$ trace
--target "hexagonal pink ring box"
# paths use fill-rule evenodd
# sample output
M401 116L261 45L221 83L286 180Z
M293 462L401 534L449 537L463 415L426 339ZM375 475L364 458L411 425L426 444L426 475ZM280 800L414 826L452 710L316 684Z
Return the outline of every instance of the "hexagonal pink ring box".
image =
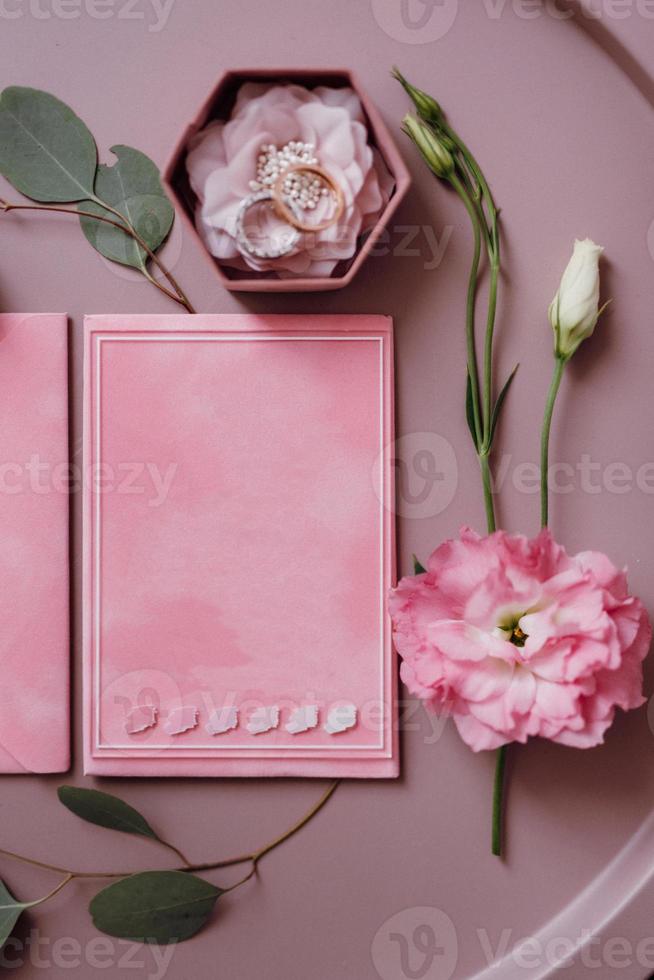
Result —
M163 178L190 235L195 238L224 286L230 291L284 292L333 290L342 288L350 283L383 234L397 208L409 189L411 177L380 114L368 97L353 72L347 69L294 68L290 69L243 69L226 71L220 77L216 85L178 141L164 170ZM359 97L367 122L370 142L380 154L393 181L393 189L389 199L373 226L360 236L355 253L350 259L339 262L331 276L281 278L270 272L241 271L220 261L210 254L196 227L194 215L198 200L190 185L186 165L189 141L212 120L229 120L239 87L247 81L300 84L310 89L316 86L351 87Z

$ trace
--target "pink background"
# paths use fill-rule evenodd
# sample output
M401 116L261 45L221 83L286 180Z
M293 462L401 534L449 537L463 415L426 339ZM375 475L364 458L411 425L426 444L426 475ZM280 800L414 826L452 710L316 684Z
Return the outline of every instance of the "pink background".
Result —
M116 141L136 145L161 164L222 68L249 64L353 64L389 124L396 129L407 101L387 72L393 62L438 96L482 160L505 213L507 283L500 305L499 359L502 376L518 358L522 364L497 452L511 454L500 510L503 524L531 532L537 527L537 498L517 488L529 475L515 468L537 459L537 429L550 366L551 341L545 312L575 236L589 235L607 246L604 282L613 307L573 365L560 400L552 457L578 465L586 452L601 468L618 461L631 468L633 486L626 492L587 492L577 472L573 492L553 499L552 527L571 549L595 546L630 566L632 587L653 607L652 493L637 487L635 473L654 458L651 424L652 308L654 204L651 193L654 84L649 76L654 24L637 5L593 2L603 17L573 23L508 2L446 3L434 11L455 14L451 28L438 39L402 27L398 0L266 3L262 0L176 3L163 30L148 32L149 19L93 18L83 6L78 19L62 19L42 0L49 19L29 13L1 23L0 40L2 83L47 87L72 104L91 125L105 154ZM645 709L618 720L604 747L586 754L539 742L513 752L507 861L500 864L489 853L490 756L472 756L449 726L433 745L424 713L414 714L403 737L403 777L395 783L347 783L309 829L265 860L260 879L226 899L211 928L176 951L167 976L330 980L406 980L391 959L399 945L372 944L389 923L410 944L426 905L446 912L459 936L452 969L443 956L423 978L472 977L486 965L481 929L492 948L535 932L605 868L649 815L654 785L654 742ZM382 312L396 317L398 432L438 434L455 447L459 487L444 511L429 505L400 520L400 569L408 572L412 550L422 555L466 520L480 527L483 518L478 477L463 419L462 299L470 246L465 216L457 201L437 186L406 145L415 188L396 215L388 254L372 258L348 290L320 296L231 296L220 287L194 244L174 233L166 255L201 312ZM171 312L170 304L147 285L101 262L70 219L1 216L0 296L3 310L70 309L74 381L72 447L80 447L81 316L85 312ZM114 781L101 785L127 797L195 858L232 855L277 835L310 805L318 794L315 782ZM56 802L57 777L2 779L2 844L62 863L110 866L167 860L155 847L81 825ZM85 946L95 934L83 906L97 886L85 884L67 890L18 930L23 939L37 924L44 938L75 937ZM82 783L80 750L80 498L74 498L75 769L70 781ZM654 933L654 888L602 930L602 941L622 937L632 943ZM637 877L649 874L654 854L644 840L628 872L623 861L598 913L620 904ZM580 966L561 975L642 980L651 970L632 955L631 965L618 969L604 956L598 969ZM51 880L2 861L2 877L23 897L42 895ZM92 968L56 966L51 945L39 953L50 960L49 977L94 975ZM429 244L450 230L444 257L435 269ZM590 476L616 490L615 470L601 469ZM104 977L123 976L118 946ZM43 975L26 952L24 975ZM407 225L418 232L407 248ZM138 954L152 968L151 953Z

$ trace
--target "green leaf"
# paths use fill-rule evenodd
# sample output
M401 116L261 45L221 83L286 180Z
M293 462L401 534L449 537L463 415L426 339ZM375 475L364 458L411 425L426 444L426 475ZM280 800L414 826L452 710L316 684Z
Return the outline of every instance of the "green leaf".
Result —
M517 363L513 370L509 376L498 397L492 412L490 432L490 443L492 446L495 431L503 404L509 389L519 367Z
M466 419L473 443L476 449L478 449L474 415L472 385L470 374L467 372L466 393Z
M96 895L89 906L95 927L109 935L138 942L165 944L182 941L191 937L201 929L211 914L215 904L223 891L205 880L193 875L177 871L150 871L133 875L112 884Z
M40 202L77 202L93 197L95 175L97 163L97 149L92 135L81 119L65 104L47 92L25 87L8 87L0 94L0 171L15 188L27 197Z
M413 556L414 574L416 575L425 573L427 570L422 564L415 554Z
M17 902L0 879L0 949L4 946L21 914L25 909L29 907L29 903Z
M119 211L131 224L154 253L168 237L174 218L174 210L162 187L158 168L144 153L127 146L118 145L111 148L118 161L113 166L99 165L94 188L97 198ZM143 271L149 257L129 234L115 227L88 217L80 217L83 232L91 245L109 260ZM95 203L82 208L112 220L117 220L116 215Z
M79 817L95 825L127 833L144 836L160 842L159 837L140 813L132 807L117 797L100 791L64 785L58 788L58 795L60 802Z

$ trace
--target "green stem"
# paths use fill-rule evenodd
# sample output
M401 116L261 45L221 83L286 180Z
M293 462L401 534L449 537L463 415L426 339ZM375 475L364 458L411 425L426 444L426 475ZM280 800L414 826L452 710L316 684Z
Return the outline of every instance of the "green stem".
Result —
M484 445L490 452L492 408L492 358L495 320L496 314L499 271L499 261L494 254L491 258L488 309L484 349L483 388Z
M556 356L552 379L546 401L541 438L541 526L547 528L549 515L549 482L548 478L549 460L549 441L553 412L567 359ZM501 856L502 850L504 801L505 769L508 746L504 745L497 751L493 796L492 817L492 853L496 856Z
M473 178L477 182L481 196L488 210L490 229L487 224L482 203L478 201L479 223L483 225L485 242L490 264L490 277L488 307L484 348L483 383L482 391L483 403L483 440L479 457L481 469L488 533L495 531L496 525L489 458L491 447L492 397L492 363L494 332L497 307L497 297L500 263L500 242L497 218L498 214L491 191L480 167L465 143L449 127L447 131L457 146ZM495 772L492 807L492 854L501 857L502 847L504 803L504 789L507 746L498 749Z
M548 477L549 463L549 440L554 407L566 363L566 359L556 355L553 375L546 401L541 438L541 458L540 467L541 489L541 524L543 528L547 527L549 518L549 481Z
M472 179L478 185L478 191L475 209L478 213L477 225L483 231L490 264L490 280L488 310L484 349L483 388L483 448L490 450L492 407L492 349L497 303L497 296L500 262L500 241L498 221L498 212L492 193L481 168L469 148L460 137L444 120L441 128L458 149L460 156ZM487 218L482 204L485 203L488 214Z
M458 152L454 156L457 169L448 179L463 201L472 222L475 237L472 268L469 281L466 325L468 356L468 371L472 392L473 417L477 452L480 464L488 533L495 532L496 526L489 455L491 450L493 403L493 347L500 265L500 238L497 208L489 186L477 161L465 143L442 117L430 123L437 136L441 131L449 137ZM480 406L479 378L477 367L474 328L474 316L482 233L488 255L490 267L490 279L483 362L483 381ZM502 848L502 835L504 777L506 761L506 745L498 750L492 804L492 854L500 856ZM414 100L414 94L398 71L396 75Z
M488 308L484 348L483 385L483 441L480 459L487 523L490 534L496 528L489 459L491 447L492 395L492 358L500 263L500 241L498 223L498 213L491 191L480 167L467 146L452 129L444 127L458 148L473 178L477 183L488 212L490 229L486 222L482 202L478 205L483 224L490 265L490 279ZM497 753L492 806L492 853L496 856L501 856L502 849L504 802L504 789L507 746L502 746Z
M497 299L500 263L499 250L499 232L497 218L497 213L491 193L480 169L465 145L450 129L449 133L455 137L462 159L459 160L461 170L467 170L477 186L472 196L477 218L473 223L478 231L483 231L490 267L490 280L484 351L483 379L482 390L483 446L490 449L492 410L492 353L497 305ZM488 225L481 199L486 199L490 217ZM465 186L470 186L470 182L464 179Z
M256 866L263 857L286 841L304 827L326 804L340 784L340 780L335 780L328 788L315 805L310 809L308 813L283 834L253 854L252 859Z
M503 804L506 760L508 745L503 745L497 751L493 793L492 816L492 854L499 857L502 853L503 819L504 802Z
M458 176L454 173L450 178L451 183L463 202L470 218L473 231L473 258L469 275L466 306L466 327L467 361L472 397L473 418L476 437L476 448L478 452L481 445L483 433L483 424L480 407L479 380L475 342L475 309L481 251L481 226L477 209L466 188Z
M181 850L171 843L167 841L159 839L159 842L179 857L182 862L188 867L191 868L191 863Z
M491 229L492 247L499 261L499 238L497 222L498 213L492 193L481 168L469 148L457 133L451 128L447 122L443 121L442 126L443 130L450 138L458 149L474 179L478 184L489 215L489 224Z
M487 527L489 533L493 533L496 529L496 522L492 486L492 479L488 452L484 451L479 456L481 471Z
M461 180L474 204L483 240L490 259L494 253L495 248L484 205L484 196L483 191L475 175L461 151L457 150L455 155L456 173Z
M40 861L21 854L4 849L0 849L0 856L5 857L51 872L63 874L70 874L75 878L85 879L116 878L127 877L139 872L135 869L123 870L118 872L96 871L87 872L67 869L61 866ZM224 860L194 864L190 864L184 861L184 866L172 869L184 872L191 872L222 869L253 861L252 853Z
M68 873L58 885L45 895L40 898L30 902L24 903L27 908L33 908L44 903L53 897L67 885L74 878L74 874Z
M242 878L232 885L228 887L221 890L223 894L231 892L240 887L252 878L256 874L257 870L256 864L253 864L252 869Z

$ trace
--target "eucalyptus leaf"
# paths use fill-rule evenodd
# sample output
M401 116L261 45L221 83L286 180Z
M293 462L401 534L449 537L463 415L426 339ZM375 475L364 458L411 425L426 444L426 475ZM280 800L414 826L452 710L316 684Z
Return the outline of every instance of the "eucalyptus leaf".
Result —
M114 208L129 221L154 253L168 237L174 218L174 210L162 187L159 172L152 160L140 151L127 146L118 145L111 148L118 161L112 166L102 164L98 167L95 184L95 191L97 198ZM129 234L109 224L82 216L80 221L83 232L91 245L109 260L143 271L147 262L148 255ZM96 203L92 203L82 208L114 221L119 220L116 215Z
M414 574L417 575L425 573L427 570L422 564L415 554L413 556Z
M15 188L27 197L40 202L76 202L93 198L97 158L97 149L92 135L82 120L63 102L46 92L30 88L13 86L5 89L0 95L0 171Z
M21 914L25 909L29 907L29 903L22 903L17 901L8 890L4 883L0 879L0 949L4 946Z
M95 790L63 785L58 788L58 796L61 803L79 817L93 824L106 828L137 835L144 836L157 841L161 840L143 816L139 812L119 798L110 794Z
M200 877L177 871L149 871L130 876L110 885L95 896L89 907L95 925L99 930L112 936L133 941L165 944L187 940L204 926L223 891Z

